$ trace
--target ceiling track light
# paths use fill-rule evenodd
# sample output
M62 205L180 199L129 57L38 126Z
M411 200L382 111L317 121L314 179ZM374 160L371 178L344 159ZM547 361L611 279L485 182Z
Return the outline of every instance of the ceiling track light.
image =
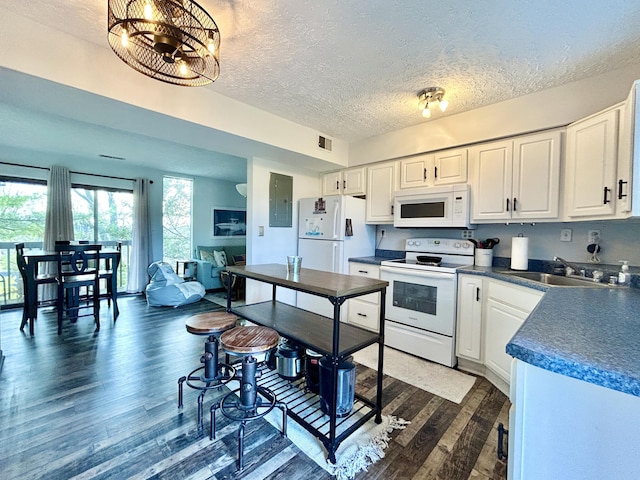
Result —
M108 0L108 41L115 54L132 68L143 74L170 84L185 86L200 86L210 84L218 78L220 70L219 58L220 32L214 20L202 7L192 0Z
M424 89L417 94L419 100L418 104L425 118L431 118L431 107L434 103L438 103L441 111L444 112L448 106L448 101L444 99L445 89L438 87L430 87Z

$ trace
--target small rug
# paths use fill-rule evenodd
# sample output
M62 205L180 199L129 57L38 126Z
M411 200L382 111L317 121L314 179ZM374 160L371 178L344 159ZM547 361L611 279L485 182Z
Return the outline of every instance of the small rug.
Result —
M207 293L204 297L204 299L211 302L226 308L227 304L226 292L213 292ZM245 304L244 299L239 301L232 301L232 307L236 307L241 306Z
M330 463L327 458L327 452L321 441L290 417L287 422L287 437L307 456L338 480L348 480L382 458L390 440L390 433L396 429L404 429L409 422L390 415L383 415L381 424L375 424L375 417L368 420L342 442L336 452L336 464ZM290 410L303 417L323 434L329 436L329 416L323 413L319 406L319 397L306 389L303 379L290 381L281 378L275 371L263 368L258 384L268 387L279 398L286 398ZM337 419L335 434L339 435L372 410L356 398L351 412L347 417ZM282 431L282 411L274 407L264 418L278 430ZM266 471L279 466L275 464L270 466L264 465L260 470L246 476L244 480L260 480L271 473ZM238 388L239 383L235 379L227 385L232 390Z
M374 418L371 419L342 442L336 452L336 464L329 463L326 450L320 441L297 423L290 419L287 423L287 437L308 457L338 480L351 480L361 471L366 471L368 467L385 456L384 451L391 440L390 435L395 429L404 429L409 422L391 415L383 415L381 424L376 424ZM276 409L268 414L265 418L276 428L280 430L282 425L282 413Z
M385 346L383 373L419 388L456 403L460 404L475 382L476 378L456 370L399 351ZM355 353L353 357L356 362L377 371L378 345L372 345Z

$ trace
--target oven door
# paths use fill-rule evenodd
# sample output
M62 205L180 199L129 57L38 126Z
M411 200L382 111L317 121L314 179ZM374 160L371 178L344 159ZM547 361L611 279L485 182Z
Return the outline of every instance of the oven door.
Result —
M381 279L389 281L386 298L386 319L416 328L453 337L455 328L456 302L456 274L381 266Z

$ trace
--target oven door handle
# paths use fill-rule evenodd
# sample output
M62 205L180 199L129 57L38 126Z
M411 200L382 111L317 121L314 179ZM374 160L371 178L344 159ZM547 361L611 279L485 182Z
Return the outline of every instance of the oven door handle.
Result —
M379 271L399 275L404 275L416 277L420 278L447 279L452 279L455 275L455 273L442 272L438 272L434 271L405 268L392 267L386 266L381 266Z

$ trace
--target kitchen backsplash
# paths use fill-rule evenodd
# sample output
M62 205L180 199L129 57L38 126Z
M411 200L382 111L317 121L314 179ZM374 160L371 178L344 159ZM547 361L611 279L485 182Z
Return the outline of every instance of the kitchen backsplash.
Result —
M511 239L521 234L529 238L529 259L552 261L556 255L572 262L589 264L591 254L587 252L589 230L598 230L600 234L600 243L601 251L598 255L600 263L592 263L593 269L603 270L602 266L607 265L619 270L620 260L627 260L632 267L630 271L640 273L635 267L640 267L640 218L622 221L578 222L567 223L505 224L478 225L476 229L472 230L473 238L480 239L499 237L501 242L494 247L494 257L511 258ZM462 238L462 229L407 229L395 228L390 225L377 225L377 248L382 250L399 251L404 250L404 240L408 238L427 237ZM572 240L568 242L560 241L560 229L571 229ZM381 237L382 229L386 233Z

